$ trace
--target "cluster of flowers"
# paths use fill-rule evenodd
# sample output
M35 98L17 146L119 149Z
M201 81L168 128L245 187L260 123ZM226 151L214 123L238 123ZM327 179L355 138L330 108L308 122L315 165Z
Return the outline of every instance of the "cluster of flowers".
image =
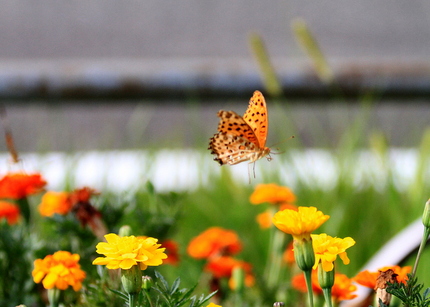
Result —
M284 233L292 235L293 241L286 247L283 259L287 264L296 266L306 273L293 276L292 286L299 291L308 292L311 301L312 294L330 297L329 307L332 299L336 302L354 298L356 287L353 282L375 289L378 272L362 272L352 279L343 274L335 273L334 263L338 256L347 265L350 261L345 251L356 243L350 236L343 239L330 236L326 234L314 234L312 233L330 218L314 207L295 207L296 195L288 188L269 183L257 186L250 198L251 204L271 204L268 210L257 216L257 221L262 229L276 227ZM165 263L178 264L177 243L170 241L160 244L157 239L152 237L120 236L112 233L108 234L102 221L100 212L91 205L90 198L98 193L87 187L70 192L57 192L49 191L44 194L38 209L42 216L50 217L55 214L64 215L72 212L83 226L89 226L96 236L104 240L96 245L96 252L104 256L93 260L93 265L104 265L109 269L120 269L124 274L123 286L130 294L140 290L142 286L142 270ZM227 279L229 288L252 287L255 283L255 277L252 272L252 265L235 257L242 251L243 247L238 235L234 231L216 227L211 227L190 241L187 249L188 254L195 259L203 259L207 262L203 268L213 276L210 284L214 290L219 290L222 279ZM70 287L79 292L86 275L79 265L80 256L66 251L58 251L34 262L33 278L36 283L42 283L45 289L65 290ZM11 225L18 222L26 209L22 202L27 196L43 191L46 181L38 174L13 173L0 178L0 219L4 219ZM410 272L410 267L402 268L395 266L382 268L381 271L392 269L401 281L407 280L406 274ZM240 270L243 274L242 281L235 278L234 272ZM220 306L211 302L210 307ZM167 257L166 246L169 252Z

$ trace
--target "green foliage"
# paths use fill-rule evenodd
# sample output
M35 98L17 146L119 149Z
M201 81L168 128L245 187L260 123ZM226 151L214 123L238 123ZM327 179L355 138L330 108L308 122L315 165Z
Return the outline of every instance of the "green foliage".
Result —
M430 306L430 288L428 288L421 294L422 289L424 288L424 284L419 284L417 278L413 278L411 274L408 274L408 279L405 284L403 283L390 283L386 290L389 293L397 297L402 301L404 306L411 307L426 307Z

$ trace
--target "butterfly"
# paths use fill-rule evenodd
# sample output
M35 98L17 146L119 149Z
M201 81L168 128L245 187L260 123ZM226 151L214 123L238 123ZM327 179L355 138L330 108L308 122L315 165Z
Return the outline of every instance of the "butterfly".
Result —
M263 157L269 155L268 160L270 160L270 148L265 147L268 129L268 119L266 103L261 91L255 91L249 102L248 108L243 117L232 111L227 111L221 110L216 115L221 118L218 127L218 133L211 138L208 149L215 155L214 160L221 165L227 164L234 165L246 161L254 162Z

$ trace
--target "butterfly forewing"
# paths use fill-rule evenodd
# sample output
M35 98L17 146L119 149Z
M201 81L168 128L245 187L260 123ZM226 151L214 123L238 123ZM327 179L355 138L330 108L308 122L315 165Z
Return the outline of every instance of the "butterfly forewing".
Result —
M258 140L259 148L264 148L265 147L268 129L268 119L266 103L264 97L260 91L255 91L249 102L249 105L243 117L244 121L250 126Z

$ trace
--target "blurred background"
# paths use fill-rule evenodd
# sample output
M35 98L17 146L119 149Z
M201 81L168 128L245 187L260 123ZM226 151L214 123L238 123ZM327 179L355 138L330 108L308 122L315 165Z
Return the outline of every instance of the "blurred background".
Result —
M273 103L265 90L258 65L249 44L250 35L255 32L262 38L282 86L284 100L277 105L288 106L288 117L278 118L270 113L272 130L283 129L286 120L294 124L305 146L325 146L327 142L311 136L316 121L326 130L330 143L334 143L358 110L358 105L365 95L370 95L374 104L369 123L383 130L394 146L414 146L430 117L428 98L430 94L430 66L428 62L428 51L430 47L430 4L425 0L408 3L401 1L323 1L313 2L274 0L269 3L261 1L227 1L205 2L194 0L161 3L154 0L118 2L114 1L69 2L63 1L1 1L0 25L0 99L5 103L18 150L25 152L144 148L150 146L205 147L208 139L215 131L217 123L216 112L221 108L230 108L242 114L253 91L258 88L266 94L269 104ZM291 26L298 17L305 21L329 64L344 96L334 96L329 87L318 79L311 60L298 43ZM269 132L273 144L280 139Z

